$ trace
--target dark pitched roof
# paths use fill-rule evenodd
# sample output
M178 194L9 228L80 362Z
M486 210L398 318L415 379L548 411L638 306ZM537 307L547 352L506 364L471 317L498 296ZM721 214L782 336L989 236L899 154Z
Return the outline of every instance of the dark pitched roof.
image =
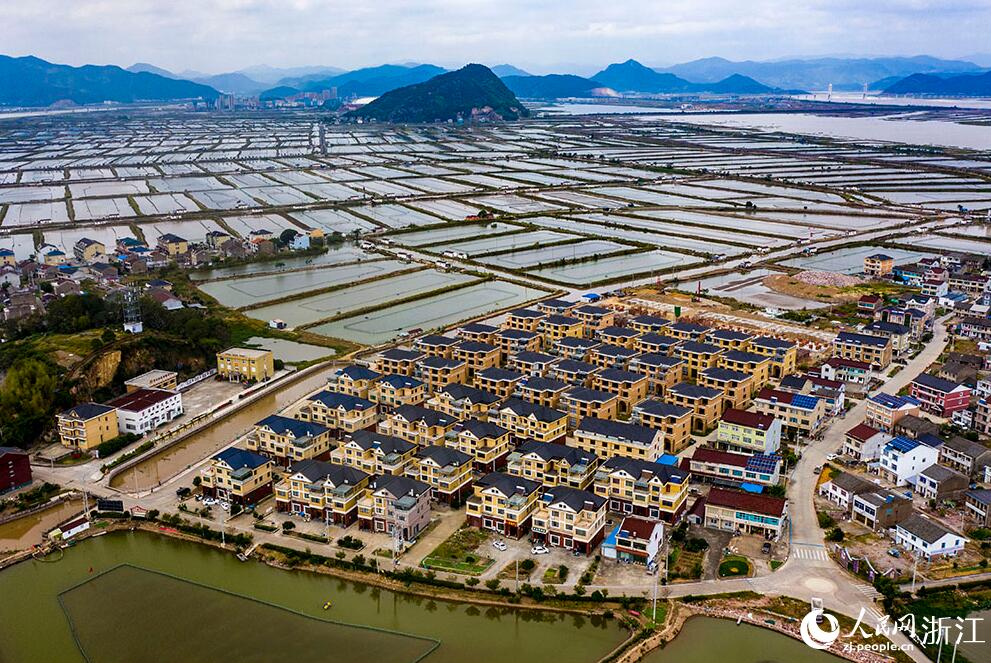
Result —
M897 525L896 527L904 530L930 544L934 543L947 534L953 534L952 531L937 523L923 516L916 513L912 513L907 518Z
M573 387L563 394L564 399L572 399L581 402L598 402L602 403L616 399L617 395L610 392L603 391L582 387Z
M230 447L214 455L213 460L222 461L234 469L246 468L255 469L269 462L269 460L263 456L247 450L234 447Z
M571 465L594 465L598 459L595 454L562 444L540 442L533 440L526 440L515 450L522 455L534 454L545 461L560 459L565 460Z
M339 376L345 376L353 380L373 380L379 377L381 374L367 367L357 364L353 364L342 368L335 373Z
M375 404L368 400L355 396L324 390L315 394L308 398L309 401L318 401L328 408L339 409L344 409L345 411L362 410L366 410L375 407Z
M296 438L319 435L328 432L329 428L313 422L308 422L280 415L270 415L257 423L256 425L266 427L272 430L276 435L291 435ZM332 392L320 392L323 393L334 393Z
M380 353L381 357L386 359L400 361L413 361L422 357L423 357L423 353L416 350L410 350L399 348L390 348Z
M452 383L439 388L437 393L443 393L448 395L453 399L457 401L466 400L474 404L494 404L500 400L499 396L490 392L471 386L458 383Z
M644 445L652 443L659 431L642 425L592 417L584 417L578 425L576 432L586 432L613 438L633 441Z
M670 387L669 392L688 398L704 398L708 399L715 398L723 394L723 390L693 384L686 382L682 382Z
M366 473L353 467L311 459L293 463L289 470L289 475L302 474L311 482L328 481L335 486L344 485L357 485L370 476Z
M401 455L418 446L399 437L382 434L374 431L360 430L350 434L350 440L366 451L373 448L377 448L387 455L391 453L397 453Z
M396 389L403 389L416 388L423 385L424 383L417 379L409 376L393 374L387 374L380 378L379 383L382 384L386 384Z
M492 472L484 476L477 481L476 485L486 488L494 488L507 497L517 494L527 496L532 494L537 491L542 487L541 483L534 481L500 472Z
M450 465L455 467L459 467L472 462L472 457L456 449L444 446L434 445L430 445L421 448L417 451L416 456L425 459L430 459L442 467Z
M950 392L960 386L958 383L925 373L920 373L912 382L940 392Z
M407 495L418 497L430 490L430 486L420 481L403 476L398 476L389 474L385 474L376 478L374 482L374 491L383 490L387 492L395 498L400 498Z
M87 420L104 414L115 409L109 406L90 402L91 403L81 403L61 413L64 416L70 416L84 420Z
M428 426L447 426L457 421L455 418L428 408L416 405L402 405L394 411L394 415L409 421L421 421Z
M601 467L604 471L623 471L636 479L656 477L663 483L685 483L691 474L676 466L643 460L624 457L615 456L606 460Z
M505 435L508 431L504 428L492 422L484 422L473 419L469 419L461 423L461 430L471 433L475 437L479 439L492 438L497 438Z
M580 512L584 510L597 511L604 506L607 499L588 491L565 486L556 486L547 490L542 497L543 501L548 504L554 504L563 503L576 512Z
M567 416L566 414L558 410L548 407L531 403L518 398L510 398L500 406L499 411L509 409L519 416L529 417L533 415L538 421L547 422L552 422L557 421Z

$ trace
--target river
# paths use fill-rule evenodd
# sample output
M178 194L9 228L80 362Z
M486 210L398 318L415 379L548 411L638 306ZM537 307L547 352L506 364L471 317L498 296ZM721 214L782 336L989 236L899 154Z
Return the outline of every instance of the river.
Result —
M516 663L556 661L580 662L597 660L621 642L626 634L614 620L513 609L489 608L414 597L316 574L278 570L257 562L239 563L233 555L202 545L140 532L120 532L93 539L67 550L62 561L50 563L27 561L0 573L0 663L70 662L83 661L60 605L58 594L121 564L157 571L315 616L437 639L442 644L426 659L431 663ZM133 614L113 632L112 638L119 641L119 652L131 651L146 639L184 637L166 620L142 620L142 614ZM243 630L266 627L237 620L237 615L212 615L199 629ZM361 652L352 650L349 656L335 654L334 640L321 641L327 660L344 659L362 661ZM169 660L168 652L150 655L145 661ZM192 605L188 609L209 614L209 606ZM203 660L218 660L215 652L203 651ZM278 653L281 643L271 642L273 656ZM321 608L330 599L334 605L326 612ZM117 613L106 605L108 619ZM185 637L204 637L202 631ZM98 644L106 652L106 638ZM147 595L147 602L156 601L155 595ZM175 617L178 624L189 615ZM114 659L103 655L101 662Z
M313 391L325 385L327 378L339 367L336 365L319 370L287 387L283 387L275 393L261 398L231 415L221 422L203 431L192 435L181 442L143 461L114 477L110 485L115 488L133 492L150 489L194 465L205 457L218 451L242 435L250 431L256 422L280 410Z

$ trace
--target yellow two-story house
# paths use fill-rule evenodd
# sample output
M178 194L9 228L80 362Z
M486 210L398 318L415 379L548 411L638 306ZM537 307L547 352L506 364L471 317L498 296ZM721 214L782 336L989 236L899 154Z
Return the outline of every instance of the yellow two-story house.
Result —
M62 412L57 415L57 427L62 445L68 448L81 451L86 451L94 448L105 442L117 437L119 433L117 412L115 408L105 405L94 403L82 403Z
M592 483L600 461L595 454L576 448L561 444L526 441L510 454L506 470L509 474L540 482L546 487L565 486L585 489Z
M552 442L557 441L565 437L567 430L567 415L559 410L530 403L518 398L510 398L497 408L497 423L509 431L514 440L519 441L531 439L543 442Z
M491 472L475 482L473 489L474 493L466 502L467 521L471 526L496 532L501 535L518 539L526 535L530 530L532 515L537 509L541 483L499 472Z
M678 522L685 509L689 491L689 473L675 466L621 457L612 457L602 464L597 472L594 483L594 492L607 500L609 510L618 514L633 515L670 522Z
M458 507L471 492L473 457L448 446L431 446L419 448L412 461L406 468L405 475L421 481L433 487L433 497L438 501Z
M272 492L272 485L274 464L271 460L259 454L237 448L231 447L213 456L208 464L200 473L201 482L200 486L204 495L245 506L256 503Z
M359 500L363 497L371 478L369 474L353 467L309 459L293 465L285 476L274 488L277 511L343 527L347 527L357 521Z
M271 415L255 424L253 431L248 435L246 445L249 450L270 458L283 467L287 467L296 462L312 459L322 460L329 458L333 444L329 428L320 424L279 415Z
M456 437L447 439L447 446L473 457L475 470L484 473L502 469L505 465L511 450L511 437L508 430L492 422L469 419L459 425Z
M418 447L412 443L400 438L371 431L357 431L341 442L339 446L331 452L331 463L352 467L374 476L386 474L399 475L405 474L406 467L411 463Z

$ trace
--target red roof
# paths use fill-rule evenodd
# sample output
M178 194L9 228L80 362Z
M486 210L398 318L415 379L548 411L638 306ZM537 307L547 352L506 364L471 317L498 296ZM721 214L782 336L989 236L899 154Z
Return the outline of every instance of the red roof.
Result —
M116 408L136 412L144 410L156 404L164 401L175 395L175 392L158 389L139 389L121 396L108 402L107 405Z
M708 505L738 509L760 514L780 517L784 511L786 502L785 498L772 497L759 494L748 493L717 488L712 488L707 498Z
M713 449L703 448L697 448L694 453L691 460L700 462L730 465L746 468L750 455L727 452Z
M630 516L624 518L620 526L620 532L627 532L635 538L649 540L654 530L660 523Z
M775 417L769 415L741 410L734 408L728 408L722 416L722 420L734 424L765 431L773 424Z
M872 427L864 423L860 423L846 433L846 435L862 442L869 440L869 439L880 432Z

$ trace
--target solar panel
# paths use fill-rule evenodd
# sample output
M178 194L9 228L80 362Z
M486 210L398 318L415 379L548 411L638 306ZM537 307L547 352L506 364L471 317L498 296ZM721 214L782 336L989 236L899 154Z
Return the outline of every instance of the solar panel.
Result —
M799 407L805 409L814 409L819 401L818 397L800 394L795 394L792 399L792 406Z
M779 460L777 456L773 455L754 455L749 458L746 467L747 470L762 473L772 473L777 465Z
M894 438L888 443L891 448L901 452L908 452L920 445L918 442L900 436L895 438Z

